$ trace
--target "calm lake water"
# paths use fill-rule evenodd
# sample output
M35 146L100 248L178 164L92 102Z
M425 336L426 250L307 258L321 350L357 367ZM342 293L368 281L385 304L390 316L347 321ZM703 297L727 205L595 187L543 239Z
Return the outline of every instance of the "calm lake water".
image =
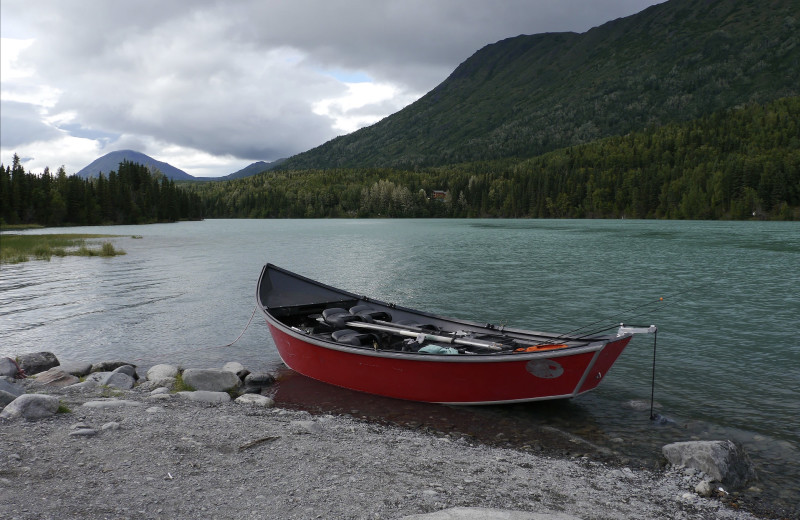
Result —
M145 368L164 361L191 367L221 366L226 361L239 361L252 370L280 370L281 364L266 326L258 313L235 346L222 348L240 335L254 311L256 281L263 263L270 262L338 287L445 315L526 328L566 332L597 322L593 329L620 322L659 326L655 391L659 413L675 422L660 426L649 421L649 409L636 410L629 401L650 402L653 336L637 336L595 392L568 402L502 407L456 409L386 400L300 385L292 401L305 391L335 411L393 416L418 414L412 422L436 421L438 416L469 416L473 424L490 422L514 431L553 427L652 466L664 443L694 439L735 439L743 444L758 467L763 499L796 509L800 496L800 228L797 223L743 222L502 220L209 220L162 225L48 229L30 233L90 232L123 235L113 241L128 254L112 258L71 257L3 266L0 278L0 356L47 350L64 360L129 360ZM300 379L288 376L281 392L291 392Z

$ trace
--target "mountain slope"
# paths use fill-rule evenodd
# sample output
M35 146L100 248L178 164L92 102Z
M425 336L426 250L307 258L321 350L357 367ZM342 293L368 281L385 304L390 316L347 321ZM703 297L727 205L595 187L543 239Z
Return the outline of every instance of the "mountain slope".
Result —
M157 169L168 178L175 180L196 180L196 178L177 168L167 163L156 160L142 153L131 150L119 150L107 154L97 159L79 171L76 175L82 178L98 177L101 172L107 176L110 171L118 171L119 165L125 160L129 162L146 166L151 169Z
M797 79L800 75L800 4L795 0L721 0L717 1L671 0L626 18L615 20L582 34L553 33L511 38L486 46L460 65L445 81L415 103L369 127L335 139L316 148L288 159L279 169L385 166L407 168L510 157L530 157L552 150L674 121L690 120L723 108L800 94Z
M255 162L238 171L222 177L216 178L203 179L203 180L224 181L248 177L258 174L273 168L285 160L286 159L280 159L271 162L259 161Z

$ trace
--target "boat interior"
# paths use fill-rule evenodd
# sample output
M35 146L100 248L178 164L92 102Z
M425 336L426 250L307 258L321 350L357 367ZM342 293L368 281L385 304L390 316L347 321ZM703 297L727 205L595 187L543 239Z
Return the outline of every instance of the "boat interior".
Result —
M438 354L459 354L472 355L529 352L587 345L587 340L568 340L552 335L508 331L490 324L483 326L414 313L384 305L376 305L361 299L350 299L323 303L285 306L269 309L269 313L287 327L317 339L355 347L403 352Z

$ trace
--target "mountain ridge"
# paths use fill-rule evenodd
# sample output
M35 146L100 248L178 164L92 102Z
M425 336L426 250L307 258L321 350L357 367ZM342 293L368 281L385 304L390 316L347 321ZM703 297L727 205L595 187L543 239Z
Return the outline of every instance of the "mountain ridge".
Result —
M795 78L800 77L800 44L796 35L800 8L795 0L723 0L715 2L673 0L650 7L634 15L608 22L583 33L548 33L511 37L485 46L459 65L448 78L414 103L372 125L287 159L278 169L370 167L412 168L510 157L527 158L561 148L671 122L690 120L725 108L800 94Z
M157 160L141 152L127 149L110 152L96 159L76 173L77 177L86 178L97 177L101 173L107 174L112 171L117 171L120 163L124 161L142 165L154 170L158 170L168 178L173 180L192 181L223 181L252 176L267 170L279 164L286 159L279 159L273 162L257 161L242 169L222 177L207 178L203 177L195 177L168 163Z

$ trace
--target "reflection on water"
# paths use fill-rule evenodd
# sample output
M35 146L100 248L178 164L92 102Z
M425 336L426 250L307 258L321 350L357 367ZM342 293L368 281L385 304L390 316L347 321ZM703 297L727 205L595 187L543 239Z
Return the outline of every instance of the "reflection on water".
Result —
M485 439L516 439L521 443L550 436L547 444L559 445L563 430L584 440L568 439L565 450L608 452L654 464L664 443L693 439L731 438L743 443L758 467L765 493L785 493L784 502L800 503L800 377L800 346L796 330L800 307L800 228L796 223L722 222L434 220L311 220L277 221L222 220L164 225L92 228L90 232L122 235L112 241L128 254L112 258L69 257L0 267L0 356L49 350L65 361L129 360L143 368L164 362L203 368L237 360L252 370L272 370L281 366L265 324L257 318L233 348L220 348L240 335L254 308L256 279L267 261L341 288L442 315L536 330L566 332L598 321L598 328L619 323L659 326L656 395L662 413L676 422L659 427L648 421L649 414L623 405L632 400L649 400L653 341L636 337L597 390L571 402L466 409L402 403L320 387L314 390L289 377L277 387L285 403L361 413L400 423L408 422ZM86 228L66 228L41 232L85 232Z

